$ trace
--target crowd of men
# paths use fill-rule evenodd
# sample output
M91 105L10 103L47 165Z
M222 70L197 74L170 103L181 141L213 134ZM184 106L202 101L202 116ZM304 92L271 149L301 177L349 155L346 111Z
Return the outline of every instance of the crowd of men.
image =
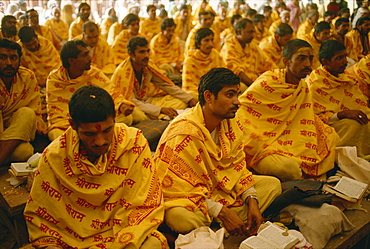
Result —
M0 165L14 161L24 161L33 154L32 141L37 133L47 135L51 143L44 151L38 165L25 214L32 244L38 248L90 248L168 248L168 243L158 227L165 225L175 232L185 234L200 226L209 225L215 218L232 235L254 235L263 221L263 212L281 192L280 182L305 178L326 179L326 173L334 168L336 146L356 146L359 158L370 155L369 135L370 57L370 12L364 0L351 21L348 7L334 11L333 5L321 17L317 4L310 4L302 24L295 17L299 16L295 0L288 6L280 0L273 8L267 5L262 8L263 15L252 9L242 10L243 1L236 1L232 9L221 1L216 11L204 0L193 12L190 5L181 5L171 18L157 18L155 5L147 5L148 18L138 17L136 7L118 23L114 10L100 24L90 21L90 4L80 3L77 18L69 26L61 20L58 6L51 9L52 17L40 26L37 12L34 8L26 11L26 23L6 14L1 21L0 58ZM129 126L148 119L173 119L163 134L153 157L142 131ZM192 108L179 115L177 111Z

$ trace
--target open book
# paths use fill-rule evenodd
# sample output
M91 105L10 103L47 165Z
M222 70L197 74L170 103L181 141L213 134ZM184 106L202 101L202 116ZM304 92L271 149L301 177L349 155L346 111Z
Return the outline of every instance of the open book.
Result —
M344 175L334 187L327 184L326 183L323 187L323 191L325 191L331 193L348 201L352 202L356 202L360 199L361 199L364 194L368 188L368 184L366 184L348 177L345 176Z
M29 172L34 172L37 166L32 164L39 162L37 161L41 156L41 154L40 153L36 153L33 155L25 162L11 163L10 169L12 170L15 176L27 176Z
M299 240L296 236L291 235L286 231L280 227L270 222L267 222L268 226L259 232L257 236L252 236L243 241L240 245L239 249L264 249L268 248L283 249L289 249L294 247L298 242L299 244Z

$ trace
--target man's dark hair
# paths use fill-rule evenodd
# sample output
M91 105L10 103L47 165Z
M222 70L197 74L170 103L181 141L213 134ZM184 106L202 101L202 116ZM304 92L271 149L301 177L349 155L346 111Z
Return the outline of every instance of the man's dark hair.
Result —
M238 29L239 30L241 30L246 28L247 24L248 23L253 24L253 23L250 19L244 18L240 20L236 23L236 24L234 28L237 34Z
M329 30L328 29L330 30L331 28L330 24L327 22L323 21L319 23L315 26L314 31L316 33L320 33L325 30Z
M91 21L89 21L85 22L82 26L82 30L84 34L85 33L88 31L89 32L94 32L94 30L100 31L99 30L99 28L97 24Z
M292 59L292 57L299 49L303 47L307 47L312 48L312 46L306 41L299 39L293 39L286 43L283 49L283 58L287 58Z
M235 22L235 21L242 18L243 17L239 14L236 14L232 16L230 20L230 21L232 25L233 27Z
M167 28L169 27L173 27L175 26L176 28L176 25L173 18L166 18L162 20L161 27L161 31L163 31Z
M127 44L127 48L128 52L135 53L136 47L141 46L139 47L143 47L148 45L148 40L146 38L138 36L135 36L130 39Z
M351 10L348 8L342 8L337 12L337 16L341 16L342 14L347 12Z
M214 33L211 29L207 28L201 28L198 30L197 31L195 35L195 48L198 49L199 49L199 46L202 39L210 35L214 35Z
M99 87L91 85L81 86L76 92L74 92L71 97L68 105L69 107L69 112L73 122L78 126L80 124L101 122L106 120L110 117L115 118L115 111L113 99L107 91Z
M65 68L69 68L70 66L70 64L68 60L70 58L77 58L80 52L80 50L76 47L79 45L83 47L87 47L87 44L83 41L79 39L75 40L71 40L65 43L62 47L60 53L60 55L63 67Z
M17 50L18 56L20 59L22 55L22 50L20 45L16 42L12 40L4 38L0 38L0 48L4 48L12 50Z
M253 15L257 14L257 11L254 9L251 8L247 10L246 13L247 16Z
M335 15L336 14L332 11L329 10L324 13L324 17L331 16Z
M38 11L32 8L33 9L30 9L26 11L26 15L27 15L31 12L35 12L38 13Z
M90 9L91 9L90 5L88 3L84 2L80 3L80 5L78 7L78 14L84 6L86 6Z
M335 27L339 27L342 23L349 23L350 22L348 18L340 18L336 20L335 23Z
M257 23L263 20L264 18L265 20L265 16L261 14L256 14L253 19L253 22L256 23Z
M202 18L201 17L205 15L209 15L211 13L207 11L203 11L201 12L200 12L198 16L200 21Z
M11 19L17 20L16 19L14 16L10 15L7 15L3 17L1 22L1 26L2 30L6 25L6 22L10 20Z
M365 21L370 21L370 17L366 16L363 16L359 18L356 23L356 28L354 29L357 29L357 26L361 25L365 23Z
M294 32L292 28L289 24L285 23L281 23L276 29L274 33L274 34L278 35L282 37L289 34L293 34L293 32Z
M329 40L324 41L320 47L319 52L319 60L322 64L322 60L325 59L326 59L330 61L335 54L337 52L341 51L346 50L346 48L342 43L337 40L333 40L329 39Z
M205 102L204 95L203 95L206 90L209 90L215 97L217 99L219 91L222 90L223 87L233 85L240 85L240 77L232 72L230 69L219 67L221 68L214 68L209 71L200 78L200 81L198 87L198 96L199 102L201 106L204 106Z
M33 28L29 26L24 26L20 28L18 32L18 35L22 43L26 42L30 42L33 38L37 38L37 36Z
M287 5L283 2L280 2L276 7L277 9L281 7L285 6Z
M153 8L157 9L155 5L148 5L146 9L147 14L149 12L151 8Z
M180 12L181 10L185 9L189 9L189 6L186 4L182 4L179 9L178 11Z
M265 5L263 8L263 13L265 13L273 9L272 8L272 7L268 5Z
M127 14L124 18L123 17L122 24L127 27L128 26L135 21L139 21L140 23L140 20L138 16L132 13Z

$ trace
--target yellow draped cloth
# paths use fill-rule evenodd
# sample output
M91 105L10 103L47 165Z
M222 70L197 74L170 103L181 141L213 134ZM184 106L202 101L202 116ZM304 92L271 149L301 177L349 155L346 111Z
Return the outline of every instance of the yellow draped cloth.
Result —
M213 30L219 34L224 30L227 28L231 28L230 18L227 17L226 19L222 20L221 20L219 16L216 16L214 21L212 25Z
M50 72L60 67L61 63L60 57L58 52L53 45L52 42L41 36L38 36L38 40L40 47L39 51L32 52L27 49L23 47L22 42L19 41L20 46L21 44L23 54L21 58L21 65L31 70L36 76L39 86L45 86L47 78Z
M256 43L252 42L246 45L244 49L242 47L236 37L235 35L229 39L227 39L222 49L220 54L226 63L227 67L231 70L236 74L239 75L240 72L244 72L248 77L254 81L261 74L267 70L277 68L277 67L261 50Z
M253 42L256 42L258 44L265 38L270 36L271 34L269 30L265 27L264 28L262 32L255 26L255 32L253 40Z
M198 85L201 77L210 70L214 68L221 67L226 67L225 63L217 50L213 49L211 53L207 55L203 53L198 49L189 51L184 63L182 77L182 88L186 91L198 93Z
M86 70L82 75L75 79L70 79L67 72L67 69L62 66L51 72L47 81L46 94L48 121L48 130L49 132L54 129L66 130L70 125L68 120L69 116L68 107L68 103L71 96L76 90L85 85L94 85L105 89L108 93L112 94L113 87L110 81L100 69L92 66L90 70Z
M370 100L370 93L369 95L370 89L370 55L366 55L368 56L363 57L360 61L351 67L347 70L348 73L354 76L359 83L359 87L361 90L363 94L365 94Z
M190 32L186 40L185 45L185 56L187 52L188 53L189 50L194 49L195 49L195 35L198 30L203 27L199 24L197 24ZM220 50L220 34L215 32L216 31L211 28L211 29L214 33L214 42L213 40L214 47L215 49Z
M68 40L68 31L69 27L68 26L64 21L60 20L59 22L57 21L53 18L50 18L46 20L44 26L49 27L54 33L60 41L64 40Z
M279 18L278 20L274 21L269 28L269 32L272 34L274 34L274 33L276 29L282 22Z
M242 206L243 202L240 197L243 192L255 184L251 172L247 171L246 161L246 157L243 149L246 144L247 139L243 132L243 128L239 119L225 119L217 126L215 131L219 139L219 146L214 142L210 133L205 126L205 123L201 106L198 103L195 107L177 117L164 132L158 145L154 160L158 170L163 172L167 171L164 177L162 185L166 209L174 207L183 207L191 211L195 211L199 209L208 217L207 207L204 199L211 199L229 207L232 206Z
M113 51L114 59L114 64L117 65L124 61L125 60L129 57L127 49L127 42L133 37L135 37L126 29L124 29L117 35L111 47ZM140 32L137 36L142 36Z
M246 127L254 125L263 136L267 145L258 153L257 157L252 160L251 166L255 166L260 159L272 154L276 154L290 158L298 162L303 172L312 177L319 176L325 173L334 167L335 149L338 137L334 129L328 126L321 121L319 117L314 114L312 99L307 83L302 79L298 85L286 84L286 69L269 70L259 77L239 98L242 105L237 115L243 122Z
M363 54L363 48L361 40L361 36L359 31L355 29L354 29L350 31L345 35L348 39L350 39L353 45L353 50L357 57L356 61L358 61L362 58L366 56L366 55ZM368 37L370 41L370 34L368 34ZM368 45L369 46L370 48L370 45Z
M178 39L174 35L168 44L168 39L164 36L162 32L158 33L160 34L155 35L151 41L150 42L150 47L151 59L159 66L165 64L169 64L173 63L180 64L184 61L184 57Z
M297 30L297 38L299 39L306 40L306 37L309 36L314 28L314 26L310 20L306 19L305 21L300 24Z
M69 32L68 34L69 40L75 39L73 38L79 35L82 34L82 25L83 25L85 21L84 21L79 17L77 17L71 24L69 28ZM86 21L90 21L91 20L86 20Z
M53 34L50 28L46 26L42 25L40 25L41 33L36 30L35 31L35 32L37 35L42 36L48 40L53 43L54 39L53 41Z
M32 244L40 248L48 246L59 246L66 248L139 248L146 238L151 235L161 240L162 248L167 248L165 238L156 230L163 219L164 212L160 186L156 168L152 160L148 144L141 131L122 124L115 124L112 143L108 152L98 158L97 162L94 164L89 161L79 140L77 132L70 128L61 136L45 149L38 165L30 195L24 214Z
M286 66L283 64L282 51L282 47L280 47L275 38L275 35L272 35L264 39L259 43L259 47L263 53L265 53L266 56L280 68L284 68Z
M108 18L103 19L100 26L101 32L102 37L103 35L104 40L107 40L108 34L110 28L114 23L110 17L106 17Z
M311 34L306 36L306 37L304 40L308 42L312 47L314 56L312 63L312 67L311 65L312 70L314 70L318 68L321 64L319 60L319 50L321 45L322 44L318 42L314 36L314 32L311 32Z
M3 33L2 32L0 28L0 38L4 38L15 41L17 42L19 39L18 35L13 36L9 37L4 37Z
M107 37L107 41L109 45L112 45L114 42L117 35L123 30L122 28L122 24L117 22L113 24L109 29L109 31Z
M155 21L149 18L145 18L140 24L140 28L139 32L146 38L147 38L149 42L155 35L161 32L161 28L160 28L162 20L161 18L156 17Z
M242 10L238 10L232 9L228 12L228 15L226 15L230 18L234 15L238 14L242 16L244 18L245 18L245 14Z
M193 27L192 22L192 18L188 16L186 22L182 22L182 21L179 15L178 17L174 18L174 21L176 25L174 36L178 37L181 40L186 41L188 34L189 34ZM185 33L183 36L183 32L185 32ZM184 30L185 28L185 31Z
M0 115L0 134L6 129L12 114L18 110L23 107L28 107L34 111L36 115L36 127L38 131L43 133L46 129L46 125L42 119L41 114L40 94L39 89L36 78L32 71L24 67L20 66L17 73L14 77L10 91L9 92L2 80L0 78L0 108L1 106ZM17 136L22 134L13 134Z
M270 27L274 21L271 17L272 16L268 17L265 17L265 27Z
M275 21L281 18L278 16L280 15L277 11L273 11L270 17L271 17L273 21Z
M197 3L201 3L197 6L198 7L194 9L192 13L193 19L194 21L198 21L199 19L199 15L200 13L205 11L208 12L212 12L216 14L216 13L213 9L211 5L208 2L205 8L202 7L202 3L200 2Z

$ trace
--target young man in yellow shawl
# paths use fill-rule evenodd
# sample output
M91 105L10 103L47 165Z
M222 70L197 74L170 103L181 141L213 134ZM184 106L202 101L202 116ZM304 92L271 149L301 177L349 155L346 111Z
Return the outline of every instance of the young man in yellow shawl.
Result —
M104 40L106 41L108 37L108 35L110 28L113 24L117 23L118 19L116 12L114 8L110 8L106 10L107 16L103 19L102 20L100 25L101 29L101 34Z
M68 33L69 40L74 39L74 38L82 33L82 26L84 22L89 21L89 17L91 13L90 5L88 3L84 2L83 2L79 5L78 10L78 15L77 19L72 22L69 28L69 35Z
M152 5L148 5L147 8L147 12L149 16L149 17L144 19L141 24L140 26L140 30L139 32L150 41L156 34L160 33L160 28L162 20L161 18L157 17L156 16L156 6Z
M228 28L231 28L230 18L226 16L227 12L227 11L224 5L222 3L218 8L218 16L216 16L214 21L212 25L213 30L219 34L221 34L222 31Z
M369 38L370 24L370 17L364 16L358 19L356 23L356 28L355 28L347 33L346 36L347 37L352 41L353 45L353 51L354 49L356 56L357 54L357 61L364 57L370 53L370 42Z
M260 49L256 43L252 42L254 37L255 29L252 21L245 18L238 21L235 26L236 35L232 36L231 38L227 39L222 49L220 54L224 60L228 68L240 77L242 83L243 83L241 87L243 92L247 86L251 85L256 78L261 74L266 71L277 67Z
M347 52L347 57L355 61L358 61L358 57L354 49L353 50L354 45L352 42L346 35L349 31L350 27L350 22L348 18L340 18L335 21L335 32L333 32L332 37L336 40L340 41L341 43L345 45Z
M74 92L79 88L86 85L95 85L100 87L112 94L113 86L110 81L101 70L91 65L92 61L87 45L81 40L71 40L64 44L61 51L60 56L62 62L62 66L51 72L47 80L46 95L47 104L48 126L48 138L52 141L61 135L70 125L68 121L69 116L68 109L68 102L73 92ZM130 112L127 112L118 106L117 109L117 116L116 121L130 125L132 121L132 117L129 116ZM134 105L127 101L126 101L127 105Z
M128 52L130 57L118 66L112 77L112 83L115 87L114 91L113 98L117 106L123 106L122 102L128 100L135 104L132 114L134 124L143 120L150 119L158 119L167 118L172 119L178 114L177 110L184 109L189 106L195 106L196 100L190 95L177 86L168 78L162 74L154 63L149 58L149 46L147 38L137 36L130 39L127 45Z
M252 40L258 44L265 38L269 37L271 35L270 31L266 28L265 23L265 18L264 16L260 14L256 14L254 18L253 17L253 22L255 27L255 31L254 40Z
M34 139L36 131L42 133L46 130L46 126L41 116L40 94L35 75L30 70L20 66L20 59L22 55L21 47L14 41L6 39L0 39L0 106L1 110L0 117L0 165L8 163L11 161L25 161L34 153L34 148L29 142Z
M257 154L250 164L260 174L277 176L282 181L305 178L314 178L325 177L325 173L334 167L335 147L339 139L334 129L324 124L314 112L311 93L304 78L310 74L314 53L309 43L299 39L290 40L284 47L283 53L285 69L270 70L261 75L239 98L242 105L237 114L242 120L243 125L247 127L255 126L263 138L265 145Z
M256 234L259 227L263 221L261 214L281 192L280 181L274 177L253 175L248 169L247 159L252 143L256 143L256 133L243 133L243 127L240 120L234 117L240 105L238 98L240 91L240 78L227 68L214 68L201 77L199 85L199 103L193 108L179 115L167 128L161 138L154 159L157 168L165 173L162 184L165 205L165 223L174 231L180 233L187 233L201 226L209 226L213 218L222 222L222 226L232 235L250 236Z
M285 23L281 23L276 29L273 35L270 36L263 40L259 43L259 48L260 48L262 52L264 52L267 57L279 67L277 68L285 68L283 61L282 53L284 45L289 41L292 39L293 33L294 32L291 26Z
M370 154L370 145L369 141L370 133L370 127L368 117L370 117L370 110L368 104L368 97L362 93L358 82L354 77L345 71L347 64L347 58L346 47L338 41L334 40L327 40L321 45L319 53L319 59L322 65L316 70L312 71L308 79L313 100L315 113L326 123L333 127L341 139L338 146L356 146L357 150L358 156L362 157Z
M319 12L316 10L312 10L308 13L307 18L307 19L300 24L297 30L297 38L300 39L306 40L306 37L311 33L318 21L319 17Z
M22 26L18 33L20 40L19 44L22 46L22 51L23 55L21 58L21 65L31 70L36 75L37 81L40 86L44 88L46 85L47 78L50 72L60 67L61 63L60 57L58 52L50 41L45 38L41 36L36 35L35 31L31 27L27 26Z
M222 67L226 67L226 65L219 53L214 47L214 34L212 30L208 28L201 28L196 32L195 39L195 50L190 50L185 59L182 76L182 88L190 94L196 99L198 99L198 86L200 78L206 73L213 68Z
M61 16L60 10L58 7L54 7L52 10L52 17L46 20L44 26L49 27L56 37L58 38L59 42L65 43L68 39L68 30L69 28L67 24L60 18Z
M174 17L174 20L176 24L175 35L175 36L179 38L182 44L183 49L184 48L186 39L187 39L188 35L193 27L192 22L192 18L189 5L185 4L181 5L178 12L179 14Z
M116 112L112 98L104 89L92 85L79 88L72 96L69 102L70 123L71 127L45 149L38 165L29 199L24 212L32 245L38 248L137 248L154 249L168 248L165 237L156 230L159 225L163 220L164 211L160 183L147 141L138 129L115 123L115 116Z

